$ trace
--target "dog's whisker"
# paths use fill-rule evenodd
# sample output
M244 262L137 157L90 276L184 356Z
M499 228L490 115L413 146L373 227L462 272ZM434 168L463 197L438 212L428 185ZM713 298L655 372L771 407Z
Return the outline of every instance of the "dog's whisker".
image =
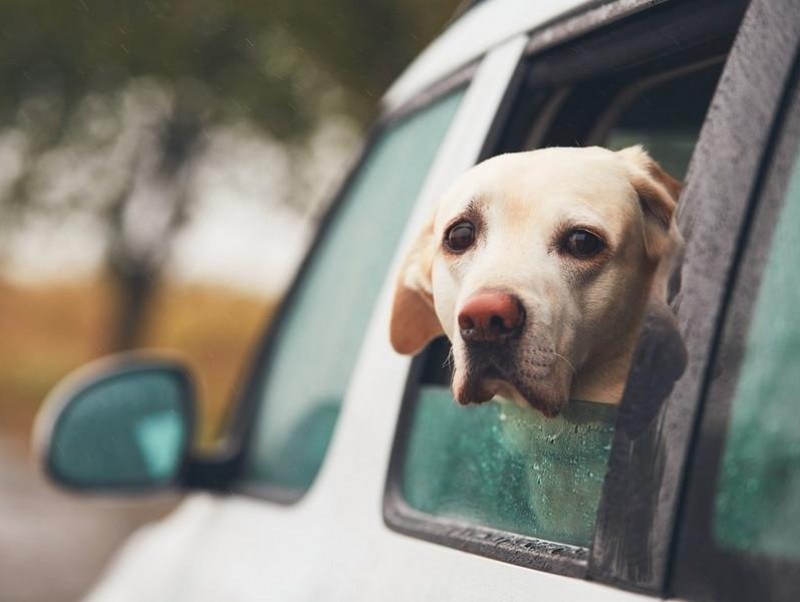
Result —
M577 371L575 367L567 358L560 354L554 351L553 352L553 353L556 357L561 359L570 367L573 372L573 374L577 374Z
M452 368L454 365L454 355L452 346L451 346L446 357L445 358L443 363L443 367L448 368Z

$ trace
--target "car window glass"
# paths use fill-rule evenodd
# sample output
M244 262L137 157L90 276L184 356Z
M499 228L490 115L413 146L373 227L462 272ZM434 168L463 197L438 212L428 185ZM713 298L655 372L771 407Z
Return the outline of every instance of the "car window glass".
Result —
M800 248L795 242L800 223L800 156L797 156L782 210L778 220L751 320L736 388L715 498L713 533L720 546L747 552L800 560L800 523L797 512L800 507L800 420L797 395L800 390L800 323L797 309L800 305Z
M245 473L248 481L301 493L310 486L323 460L366 327L395 249L428 170L463 95L459 89L389 127L378 137L344 195L302 276L279 326L270 355L263 369L267 374L255 423Z
M418 394L402 476L405 499L415 509L507 531L586 547L591 540L613 429L616 408L612 405L573 401L558 418L546 418L541 414L508 402L499 402L463 408L454 403L448 386L423 384Z

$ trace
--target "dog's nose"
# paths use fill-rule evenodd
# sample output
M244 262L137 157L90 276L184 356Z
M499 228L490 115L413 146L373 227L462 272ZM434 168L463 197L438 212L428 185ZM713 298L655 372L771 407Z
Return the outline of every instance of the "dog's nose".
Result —
M520 333L525 320L525 312L518 298L506 292L489 290L480 292L472 296L462 308L458 316L458 322L461 335L464 340L469 342L500 343Z

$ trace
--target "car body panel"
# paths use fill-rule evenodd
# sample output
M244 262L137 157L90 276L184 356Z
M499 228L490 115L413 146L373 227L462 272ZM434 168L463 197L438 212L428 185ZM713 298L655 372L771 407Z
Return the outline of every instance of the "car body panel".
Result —
M555 601L590 599L597 602L647 600L642 596L583 581L531 570L491 560L394 533L384 528L378 510L363 518L354 511L343 518L338 507L325 512L324 500L302 502L299 508L265 508L264 502L240 496L222 499L199 493L185 502L170 518L137 534L118 557L108 576L88 598L89 602L159 600L203 602L270 600L465 600L525 600L540 597Z

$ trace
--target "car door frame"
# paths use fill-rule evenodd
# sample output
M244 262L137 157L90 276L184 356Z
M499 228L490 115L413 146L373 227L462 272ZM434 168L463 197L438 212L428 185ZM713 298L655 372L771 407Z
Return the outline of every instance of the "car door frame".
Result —
M678 222L686 241L681 269L673 284L679 290L673 304L688 357L688 365L661 407L656 419L643 426L635 408L637 399L627 399L620 409L590 560L589 577L603 583L653 594L664 594L677 530L678 512L692 440L710 373L712 352L718 340L722 317L735 271L741 237L746 227L763 159L766 153L798 44L798 18L792 0L752 0L727 61L690 164L687 185L680 199ZM647 388L639 392L638 401L646 404ZM637 356L647 352L644 339L637 349Z
M797 176L797 165L800 158L800 18L788 23L797 38L793 63L768 141L768 148L757 174L757 184L748 208L747 224L737 247L736 266L722 318L722 323L705 385L704 398L693 439L685 488L681 502L679 530L670 573L670 592L694 600L794 600L800 587L800 562L786 557L771 556L757 549L745 550L718 545L713 529L722 460L729 437L737 391L747 350L747 341L763 285L764 271L770 261L777 227L786 203L790 179Z

